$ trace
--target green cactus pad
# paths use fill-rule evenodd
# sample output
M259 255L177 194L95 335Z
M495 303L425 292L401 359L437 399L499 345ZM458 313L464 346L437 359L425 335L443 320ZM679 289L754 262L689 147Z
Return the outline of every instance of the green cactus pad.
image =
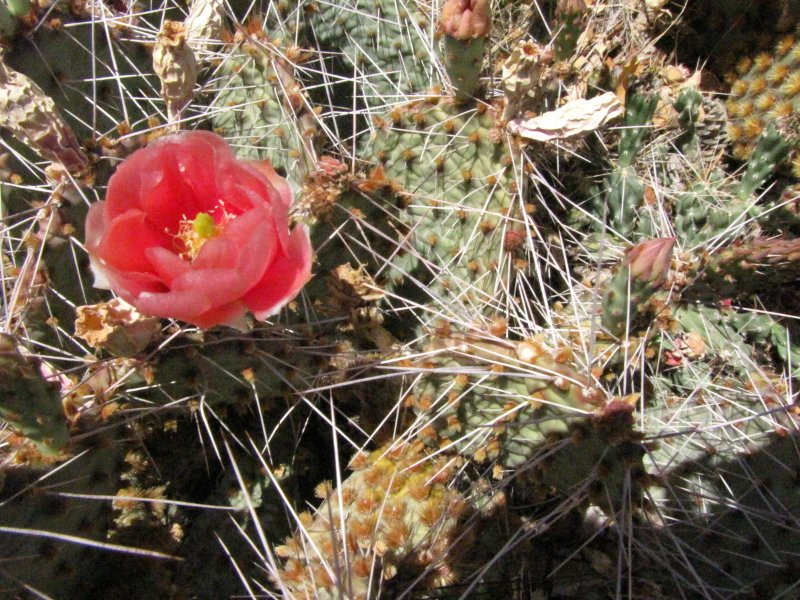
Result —
M426 286L431 294L470 306L491 308L491 298L503 290L515 265L509 259L526 246L527 233L519 215L523 209L517 195L517 185L513 176L513 152L492 108L479 104L475 107L436 97L398 107L385 117L378 119L376 129L363 152L373 163L382 165L386 175L395 185L397 201L407 240L394 262L393 278L398 282L413 280Z
M629 482L644 473L641 464L642 451L633 428L632 407L621 400L610 400L594 382L571 366L567 351L553 355L541 343L533 340L510 345L451 340L435 340L417 366L424 369L409 401L419 414L418 438L446 450L454 450L480 463L496 465L498 479L517 471L521 480L546 494L551 488L562 494L578 494L613 512L621 506L637 486Z
M295 79L291 65L276 53L272 54L254 45L247 45L226 59L222 66L219 79L215 80L216 93L210 108L214 130L224 135L240 158L252 160L268 158L275 169L284 172L296 187L313 168L312 140L317 129L310 103Z
M33 356L23 356L14 337L7 334L0 334L0 418L17 434L31 441L44 455L58 455L65 447L68 441L68 429L59 391L55 385L47 382L40 370L40 362Z
M379 0L347 0L339 3L320 2L308 16L310 27L321 49L340 53L350 70L341 74L348 79L342 85L351 87L356 97L364 100L369 107L382 108L392 105L411 94L425 93L439 81L432 39L432 23L418 7L416 1L402 2Z

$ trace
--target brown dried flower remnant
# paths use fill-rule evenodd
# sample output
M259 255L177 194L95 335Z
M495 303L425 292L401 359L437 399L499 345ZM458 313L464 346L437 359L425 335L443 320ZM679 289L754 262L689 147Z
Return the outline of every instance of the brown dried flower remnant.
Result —
M330 285L330 293L333 298L357 306L382 299L387 293L380 288L362 266L354 269L349 263L345 263L333 270Z
M299 212L309 215L316 219L327 219L343 192L350 188L352 176L347 165L330 156L323 156L317 162L316 169L308 175L302 185L303 192L300 203Z
M154 71L161 81L161 94L166 104L169 122L174 123L180 119L181 113L193 98L194 88L197 81L197 66L194 54L191 47L187 44L187 29L182 23L168 20L164 22L153 51L153 65Z
M502 66L502 76L501 83L506 97L503 120L508 121L513 118L521 115L528 110L539 111L541 103L541 96L546 88L542 83L552 81L555 73L554 66L554 53L552 49L532 41L525 40L518 43Z
M193 0L188 15L183 23L188 41L195 53L198 60L202 62L205 54L209 52L212 47L221 45L220 38L224 29L224 8L221 0Z
M132 31L139 23L141 15L140 8L135 0L118 0L114 1L94 0L69 0L69 7L70 13L83 19L96 21L109 29L114 37L118 37L125 33Z
M45 95L38 85L26 76L9 68L3 60L2 51L0 49L0 127L7 130L22 143L30 147L45 159L61 164L71 173L77 175L86 171L89 161L74 133L62 118L52 99Z
M75 326L76 335L86 341L93 349L105 349L117 355L128 356L142 351L157 335L160 327L158 318L142 316L136 309L118 297L108 302L100 303L93 305L81 306L76 309L78 316Z

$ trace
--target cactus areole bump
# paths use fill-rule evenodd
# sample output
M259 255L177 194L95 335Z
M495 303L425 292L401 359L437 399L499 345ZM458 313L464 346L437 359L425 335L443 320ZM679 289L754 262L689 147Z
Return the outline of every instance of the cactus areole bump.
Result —
M169 135L132 154L119 167L110 180L105 200L92 205L86 222L86 247L90 255L96 287L108 288L147 315L179 319L206 328L221 324L244 327L246 312L251 311L257 319L266 319L290 301L310 278L312 254L307 228L301 224L290 231L288 214L293 195L287 182L277 175L268 162L239 162L221 136L198 130Z

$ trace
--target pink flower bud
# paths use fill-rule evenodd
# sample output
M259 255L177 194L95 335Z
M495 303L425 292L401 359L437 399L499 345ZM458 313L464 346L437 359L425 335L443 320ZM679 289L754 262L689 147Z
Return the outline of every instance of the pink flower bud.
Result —
M632 280L649 283L655 286L661 285L664 281L669 269L672 252L676 238L656 238L638 244L630 249L627 253L624 264L630 269L630 276Z
M439 25L440 31L456 39L463 40L487 36L490 30L491 18L488 0L447 0L442 10Z
M316 172L320 175L331 179L348 172L349 170L348 166L337 159L328 155L320 157L316 166Z

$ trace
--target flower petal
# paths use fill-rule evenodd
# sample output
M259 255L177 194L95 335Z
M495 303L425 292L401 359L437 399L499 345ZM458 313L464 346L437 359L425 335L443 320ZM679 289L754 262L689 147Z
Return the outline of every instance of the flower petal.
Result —
M90 206L85 223L85 245L90 252L94 251L98 247L107 227L106 212L106 202L102 201L98 201Z
M144 187L150 187L158 184L163 176L160 168L154 168L148 154L140 150L135 152L119 165L109 180L104 207L107 221L112 220L130 210L140 208L140 190Z
M270 265L261 281L241 298L258 319L262 320L276 313L299 293L300 289L307 283L311 276L312 252L308 230L304 225L298 225L292 232L284 252L278 254L274 262Z
M241 301L237 301L211 310L190 321L194 324L205 329L218 325L224 325L238 329L243 331L247 329L247 308Z
M230 156L232 160L236 159L229 145L223 137L212 132L201 130L193 130L189 131L182 131L163 137L157 139L151 145L175 143L182 149L195 143L201 142L209 147L208 150L214 153L218 159Z
M115 270L137 272L152 272L152 266L145 254L145 249L153 247L161 247L169 249L171 241L167 235L155 229L144 213L138 210L131 210L109 223L100 241L95 250L95 254L100 258L103 264Z
M249 161L244 163L244 166L254 169L264 176L278 195L275 199L280 201L287 212L293 201L293 192L290 185L287 180L279 176L274 169L270 161L266 160L260 161Z
M216 179L221 166L215 163L216 154L220 154L225 162L236 165L234 156L224 141L220 142L219 137L207 132L187 132L158 139L145 148L136 151L121 164L110 179L107 194L107 216L112 219L135 207L144 211L159 229L175 232L179 221L183 218L192 218L199 212L207 211L214 207L221 198Z
M103 271L109 282L109 287L113 290L128 303L133 304L142 293L163 293L167 288L160 279L155 275L149 273L129 272L123 272L107 269Z
M177 233L181 220L188 219L193 219L198 212L202 212L204 207L196 199L191 189L180 174L177 165L174 160L166 159L158 168L162 170L163 176L157 184L141 192L140 207L147 215L149 220L157 229L173 234Z
M99 289L111 289L112 285L107 273L103 266L94 257L90 257L90 266L94 279L93 286Z
M151 247L145 249L145 255L150 262L156 275L168 286L171 286L173 280L189 271L192 268L190 263L180 258L177 254L162 247Z
M237 240L228 239L227 235L222 237L213 238L205 242L194 260L190 265L190 269L198 269L219 268L234 269L238 262L240 251L236 244Z
M208 298L192 290L174 291L163 293L141 293L133 304L143 313L154 316L178 319L192 323L195 319L213 308Z
M276 250L275 240L271 234L272 212L269 206L263 203L225 224L221 236L207 241L203 246L195 259L194 264L197 268L228 266L232 268L241 265L238 259L241 255L246 245L253 244L247 251L259 254L250 258L258 262L262 262L265 268L270 262Z
M218 269L211 268L202 270L196 269L191 270L172 281L171 289L175 291L190 291L208 300L209 308L221 306L240 297L249 287L249 282L244 281L241 275L235 269Z
M270 207L262 204L233 220L226 225L220 238L211 239L203 245L193 264L193 269L224 268L235 269L246 286L242 293L248 290L259 281L277 253L279 247L271 224L272 220Z
M174 152L177 169L183 181L190 189L198 212L211 212L223 199L218 179L237 166L235 158L229 146L217 135L203 131L192 131L167 138L173 143L180 144L179 150Z
M197 296L195 292L191 291L173 291L165 293L150 294L146 293L141 295L137 300L140 310L154 316L177 319L191 323L201 328L208 328L218 325L225 325L241 329L246 329L246 316L247 308L239 299L217 307L208 308L207 299Z

